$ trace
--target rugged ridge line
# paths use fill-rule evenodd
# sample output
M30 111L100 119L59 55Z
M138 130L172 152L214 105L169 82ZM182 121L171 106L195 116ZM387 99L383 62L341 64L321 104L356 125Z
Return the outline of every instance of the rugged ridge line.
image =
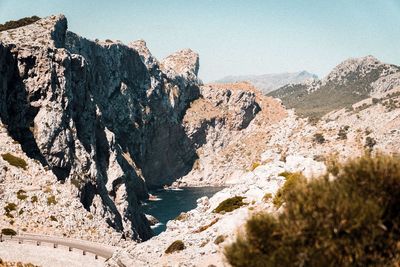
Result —
M399 79L400 67L395 65L384 63L372 56L357 58L351 58L344 61L338 65L322 80L314 79L301 83L289 84L269 93L268 95L282 100L284 105L288 108L295 108L298 115L306 117L320 117L334 110L344 108L351 108L352 105L373 95L380 95L392 89L399 84Z

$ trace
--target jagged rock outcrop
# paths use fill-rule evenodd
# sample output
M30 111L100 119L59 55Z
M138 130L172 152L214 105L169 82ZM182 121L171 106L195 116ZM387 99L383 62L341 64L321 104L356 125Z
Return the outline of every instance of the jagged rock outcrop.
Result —
M196 157L196 152L181 123L184 114L191 101L198 97L200 82L197 77L199 65L198 55L189 49L175 53L160 63L153 58L143 42L137 42L127 46L121 43L90 41L67 30L67 19L61 15L42 19L30 25L0 33L0 117L12 137L19 143L26 154L51 170L60 182L75 183L79 188L79 197L84 207L91 212L101 212L108 224L125 236L135 239L148 239L151 235L149 224L140 208L139 200L147 197L147 188L167 184L184 175L190 170ZM94 205L93 200L102 202Z
M214 84L202 86L200 98L192 102L190 108L186 111L183 121L186 133L196 149L198 157L190 173L179 179L174 185L184 186L189 185L224 185L233 176L238 176L246 171L251 165L259 160L259 156L270 136L269 131L270 126L277 123L287 115L280 102L264 95L250 84L243 82L231 84Z
M204 165L230 174L232 183L210 198L204 197L197 200L197 207L168 222L166 231L144 243L134 244L116 253L106 264L111 267L136 265L145 266L229 266L224 257L225 246L236 239L238 233L243 233L246 220L252 216L261 212L279 214L284 208L273 204L279 188L285 184L284 172L300 172L310 180L327 172L327 160L335 154L342 161L362 155L366 149L373 153L378 152L399 155L400 126L400 87L389 91L379 99L372 101L366 106L356 103L364 109L350 111L343 109L332 112L324 116L320 121L311 123L305 118L297 117L291 109L286 115L275 123L256 127L259 119L265 120L262 116L270 116L274 113L263 113L274 108L279 112L279 106L273 106L274 101L257 97L257 102L263 108L244 131L251 130L262 134L262 139L251 138L254 142L246 146L260 152L256 144L265 143L258 162L252 168L237 175L230 172L237 164L224 164L207 162L207 156L199 158ZM231 211L219 213L213 211L222 201L235 196L243 197L245 205ZM204 114L204 119L215 117L219 114L212 109L213 105L209 103L202 105L208 109L196 108L198 119ZM181 240L185 246L183 250L169 254L164 251L176 240ZM246 143L247 136L233 132L232 140L239 136L240 142L233 142L234 146ZM218 179L218 171L214 171L209 182ZM189 175L192 182L197 175L192 171ZM316 133L323 137L323 141L315 139ZM245 157L247 152L244 148L239 155ZM217 149L215 159L222 155ZM237 84L240 88L245 89L245 84ZM186 115L191 114L193 106ZM224 132L224 128L220 128L220 133ZM264 128L269 134L263 133Z
M268 94L270 96L280 98L287 108L295 108L297 114L303 116L320 117L334 110L344 108L349 108L354 104L374 94L378 94L392 89L398 82L397 76L400 71L400 67L390 64L386 64L381 62L373 56L367 56L362 58L353 58L346 60L337 66L322 80L312 80L302 83L286 85Z

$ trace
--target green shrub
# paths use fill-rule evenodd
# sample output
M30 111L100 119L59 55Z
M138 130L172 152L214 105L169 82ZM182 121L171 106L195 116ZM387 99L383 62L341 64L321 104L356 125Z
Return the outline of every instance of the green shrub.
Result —
M282 213L275 216L267 213L261 213L254 216L246 223L245 235L240 235L234 243L225 248L225 255L231 266L361 266L396 266L400 249L400 160L393 157L382 155L374 157L368 154L360 158L349 161L345 164L335 163L340 167L335 179L331 180L332 172L306 183L295 183L293 189L284 193L286 205Z
M6 212L16 211L17 207L18 206L14 203L7 203L7 204L4 208Z
M179 214L174 220L184 221L188 218L188 214L184 212L183 212Z
M82 183L79 179L73 178L71 178L71 184L75 186L76 188L80 189L82 184Z
M272 198L272 194L270 193L266 193L263 197L263 201L266 202Z
M38 197L35 195L31 197L31 203L34 203L38 202Z
M347 139L347 135L349 127L350 126L344 126L346 127L341 127L339 130L337 138L337 140L345 140Z
M367 149L372 150L373 148L376 144L376 143L375 139L371 138L373 137L367 136L365 141L365 145L364 145Z
M9 228L5 228L1 230L1 234L6 235L13 236L17 235L17 232L14 230Z
M13 29L31 24L35 22L40 19L40 18L36 16L31 16L33 17L27 17L20 19L16 21L12 21L12 20L0 25L0 32L3 31Z
M51 215L50 218L51 221L58 222L57 218L55 216Z
M246 204L242 200L246 197L236 196L235 197L229 198L221 202L213 211L213 212L217 213L226 212L230 212Z
M251 163L253 164L251 165L249 170L252 171L253 171L262 164L258 163L260 162L253 162L255 163Z
M26 170L27 164L25 160L21 158L15 156L9 153L4 153L6 154L2 154L2 158L10 164L10 165L21 168L25 170Z
M57 203L57 201L54 195L52 195L48 197L47 200L47 205L49 205L49 206L53 204L54 205L58 204Z
M286 180L282 187L278 189L278 190L275 195L273 200L273 204L278 208L285 202L285 195L294 188L297 183L300 183L305 182L305 177L300 173L283 172L278 175L286 178Z
M214 244L218 245L219 244L225 241L225 236L223 235L219 235L219 237L218 235L214 241Z
M185 245L184 245L183 241L179 240L174 241L168 248L167 248L165 252L166 254L170 254L174 252L183 250L185 249Z
M24 200L29 197L26 195L26 191L25 191L21 189L21 191L20 189L17 193L17 198L20 200Z
M326 141L322 133L315 133L313 137L313 141L319 144L322 144Z

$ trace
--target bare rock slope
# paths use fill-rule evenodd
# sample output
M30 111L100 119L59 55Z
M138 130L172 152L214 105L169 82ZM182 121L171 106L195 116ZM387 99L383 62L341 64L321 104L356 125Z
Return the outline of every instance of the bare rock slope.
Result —
M187 136L181 123L184 113L190 102L199 96L199 82L197 75L199 64L198 55L189 49L178 52L159 62L153 58L143 42L137 42L127 46L119 42L99 42L88 40L67 30L67 19L61 15L48 17L26 26L6 31L0 32L0 117L6 132L30 159L40 165L34 168L49 170L46 177L53 177L53 185L58 180L57 190L65 191L71 184L78 189L71 191L68 201L81 203L79 210L96 214L122 237L145 240L152 235L149 224L140 208L140 200L148 197L147 188L170 183L190 170L196 156L195 149ZM19 174L18 179L24 179L34 185L36 179L41 180L28 170ZM4 193L10 186L11 179L5 179L2 185ZM2 175L9 178L12 167L2 170ZM2 146L2 153L11 152L12 147ZM43 190L42 182L37 182L38 190ZM2 160L2 165L8 164Z

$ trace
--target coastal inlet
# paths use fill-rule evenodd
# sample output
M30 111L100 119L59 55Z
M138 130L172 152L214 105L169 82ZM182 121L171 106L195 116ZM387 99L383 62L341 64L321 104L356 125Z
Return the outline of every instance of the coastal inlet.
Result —
M158 219L159 223L155 224L152 228L155 235L157 235L166 230L166 223L170 220L176 218L179 214L196 208L196 200L204 196L211 197L217 192L223 189L223 187L184 187L186 188L162 189L151 192L154 197L144 203L143 208L144 213L151 215Z

